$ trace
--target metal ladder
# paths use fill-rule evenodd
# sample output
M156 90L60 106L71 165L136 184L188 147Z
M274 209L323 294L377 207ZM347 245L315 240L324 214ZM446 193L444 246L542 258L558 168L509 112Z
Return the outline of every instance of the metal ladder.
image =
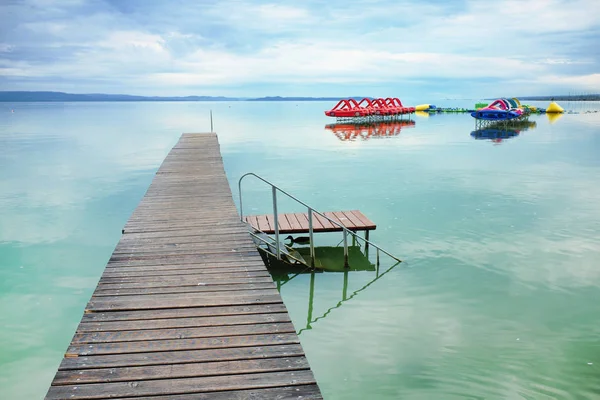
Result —
M348 237L350 236L355 240L362 240L365 244L365 250L370 246L377 250L376 259L377 264L379 266L380 252L390 257L398 262L402 261L379 246L368 240L368 236L364 238L352 231L348 229L338 222L326 216L290 194L263 178L251 172L245 174L239 179L238 184L240 208L240 215L241 221L245 223L250 227L249 232L257 246L262 250L279 260L295 263L299 263L312 268L315 262L315 250L313 236L313 215L316 214L342 229L344 248L344 265L348 268ZM294 249L280 241L278 218L277 193L279 192L283 194L305 207L308 212L309 235L310 247L310 259L308 262L298 253ZM242 180L248 176L252 176L265 183L271 187L275 231L274 238L259 230L255 230L244 219L242 195Z

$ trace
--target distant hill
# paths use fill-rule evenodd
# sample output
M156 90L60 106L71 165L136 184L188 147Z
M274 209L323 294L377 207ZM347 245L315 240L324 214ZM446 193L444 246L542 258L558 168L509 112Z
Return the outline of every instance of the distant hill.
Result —
M247 101L338 101L343 97L287 97L275 96L266 97L256 98L247 99ZM364 97L360 97L359 100Z
M39 91L0 91L0 101L21 102L75 102L98 101L120 101L124 102L131 101L231 101L240 100L237 98L231 98L220 96L215 97L211 96L191 96L181 97L141 96L117 94L73 94L61 92Z
M201 101L338 101L342 97L282 97L278 96L255 98L226 97L222 96L187 96L183 97L171 96L142 96L119 94L74 94L61 92L45 91L0 91L0 102L115 102L170 101L174 102L178 101L182 102Z
M544 96L520 96L516 97L520 100L537 101L553 101L551 100L560 101L600 101L600 94L584 94L580 95L566 95Z

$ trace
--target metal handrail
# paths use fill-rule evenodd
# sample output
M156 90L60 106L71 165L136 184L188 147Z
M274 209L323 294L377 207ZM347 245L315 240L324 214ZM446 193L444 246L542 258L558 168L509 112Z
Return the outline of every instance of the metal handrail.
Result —
M254 173L250 172L243 175L239 179L238 184L240 207L240 217L242 222L246 222L244 219L241 182L247 176L253 176L272 187L273 208L274 222L275 227L276 255L277 259L281 259L281 254L279 242L279 230L277 206L277 191L279 191L307 208L308 212L309 231L310 249L311 263L314 267L315 254L313 236L313 212L329 221L331 223L341 228L343 233L345 266L348 266L348 233L354 237L365 241L366 245L370 245L377 249L377 262L379 262L379 253L380 251L401 263L401 260L384 250L379 246L365 238L363 238L336 221L326 216L290 194L268 181Z

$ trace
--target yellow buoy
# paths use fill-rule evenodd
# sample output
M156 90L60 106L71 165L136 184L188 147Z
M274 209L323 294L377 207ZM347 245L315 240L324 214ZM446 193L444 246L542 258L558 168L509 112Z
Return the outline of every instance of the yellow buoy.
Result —
M420 105L417 105L415 108L416 111L425 111L429 109L430 108L430 104L424 104Z
M555 102L551 102L547 109L546 108L546 113L563 113L564 111L564 109Z

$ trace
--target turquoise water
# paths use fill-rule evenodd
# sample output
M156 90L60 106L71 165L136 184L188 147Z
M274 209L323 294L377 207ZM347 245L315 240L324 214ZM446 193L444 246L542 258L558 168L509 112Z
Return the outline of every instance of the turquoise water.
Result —
M552 124L545 115L531 117L536 126L500 141L473 139L474 119L464 114L414 117L415 125L402 127L392 137L342 140L324 125L331 123L322 113L331 103L48 103L0 104L0 398L31 399L43 397L125 223L143 195L161 161L182 132L209 131L208 111L212 108L226 168L235 196L239 176L250 171L260 174L320 210L360 209L379 226L370 239L406 261L375 280L377 271L297 275L280 289L325 397L330 399L371 398L444 399L463 398L508 399L592 399L600 397L600 206L600 114L564 115ZM270 195L263 187L245 185L244 208L251 213L269 212ZM336 244L340 238L331 234L320 239L323 244ZM440 102L436 105L471 106L473 102ZM279 211L300 211L284 200ZM380 275L393 264L382 256ZM584 110L600 108L598 103L586 103Z

